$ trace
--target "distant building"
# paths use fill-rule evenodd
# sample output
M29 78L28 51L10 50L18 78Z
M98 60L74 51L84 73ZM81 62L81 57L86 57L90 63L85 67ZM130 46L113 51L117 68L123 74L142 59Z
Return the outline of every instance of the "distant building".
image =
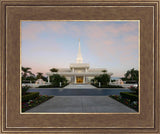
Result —
M123 80L119 79L118 79L113 82L111 83L114 84L121 85L125 84Z
M60 68L59 67L58 72L48 72L47 74L48 78L48 82L50 82L49 76L50 76L54 74L58 74L62 76L65 76L68 80L70 82L76 84L81 84L90 83L90 80L96 76L101 75L99 74L104 74L103 70L107 70L104 68L90 68L90 65L87 63L83 63L83 58L82 58L80 42L79 40L79 47L77 56L76 63L72 63L70 64L70 68Z
M46 83L43 79L39 79L37 80L36 80L35 84L42 84L42 85Z

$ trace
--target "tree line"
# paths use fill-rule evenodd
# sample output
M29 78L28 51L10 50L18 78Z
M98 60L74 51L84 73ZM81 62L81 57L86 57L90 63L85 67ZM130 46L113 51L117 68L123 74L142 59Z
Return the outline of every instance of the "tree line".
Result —
M31 72L31 68L27 67L22 67L22 83L35 83L35 81L39 79L43 79L44 81L48 82L48 81L47 77L43 76L43 73L39 72L36 73L36 75ZM127 83L138 83L139 79L139 71L133 68L129 70L127 70L127 71L121 79ZM111 78L111 74L110 76L107 72L107 70L102 70L103 74L99 75L100 76L95 76L91 81L91 83L98 84L100 83L102 87L103 86L105 87L108 86ZM66 84L67 82L68 84L67 78L66 80L65 76L61 76L58 74L54 74L50 76L50 81L52 84L57 86L57 88L60 82L61 82L62 85ZM51 68L50 71L53 72L58 72L58 69L54 68Z
M46 78L43 74L44 73L38 72L36 74L32 73L31 68L29 67L22 67L22 73L21 71L22 77L22 83L35 83L35 81L39 79L43 79L44 81L48 82L47 76ZM51 72L58 72L58 69L54 68L50 69Z

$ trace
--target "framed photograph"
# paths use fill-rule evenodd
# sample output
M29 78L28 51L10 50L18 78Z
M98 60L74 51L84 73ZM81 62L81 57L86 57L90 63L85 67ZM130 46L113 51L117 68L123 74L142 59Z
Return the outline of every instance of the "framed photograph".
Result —
M79 1L81 0L73 1L27 0L19 1L15 0L11 1L1 0L1 98L1 129L2 133L10 132L25 133L93 133L159 133L159 81L159 1L112 1Z
M140 24L138 20L94 21L95 20L86 21L75 21L77 20L67 21L60 20L52 21L29 21L21 20L21 63L22 73L21 77L22 91L20 98L22 98L21 105L21 110L23 114L32 113L56 113L54 112L68 113L135 113L139 112L139 81L138 54L140 28ZM77 40L79 36L81 39Z

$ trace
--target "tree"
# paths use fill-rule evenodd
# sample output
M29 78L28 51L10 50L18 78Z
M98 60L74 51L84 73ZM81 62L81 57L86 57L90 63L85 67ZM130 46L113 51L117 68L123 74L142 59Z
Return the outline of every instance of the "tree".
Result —
M29 86L22 86L21 90L22 88L22 95L25 95L27 91L29 88Z
M103 86L107 86L109 84L110 80L110 75L106 74L102 74L104 75L100 75L99 82L101 82L102 87Z
M101 84L101 86L105 87L106 86L109 84L110 80L110 75L108 74L101 74L103 75L96 76L91 80L94 84L98 85L99 81Z
M37 78L33 75L28 76L26 77L26 81L33 83L35 83L36 79Z
M63 76L58 75L60 74L52 74L54 75L50 76L50 80L51 84L55 87L59 87L60 85L60 81L62 85L62 86L67 84L67 79Z
M39 72L37 72L36 80L39 79L44 79L42 80L47 82L48 81L47 77L43 76L43 73Z
M26 79L28 75L33 75L33 74L30 70L32 69L28 67L22 67L22 81L26 80Z
M108 71L106 70L102 70L102 72L106 73Z
M37 72L37 79L42 79L43 75L43 73L39 72Z
M138 83L139 77L139 71L134 69L133 67L132 69L128 70L127 71L124 75L124 77L126 80L130 80L135 81Z
M58 69L54 68L50 69L51 72L58 72Z
M33 76L34 78L34 74L30 71L32 69L28 67L22 67L22 83L30 82L34 82L35 81L31 81L34 79ZM30 80L30 78L31 78L31 79ZM32 79L32 78L33 78L33 79Z

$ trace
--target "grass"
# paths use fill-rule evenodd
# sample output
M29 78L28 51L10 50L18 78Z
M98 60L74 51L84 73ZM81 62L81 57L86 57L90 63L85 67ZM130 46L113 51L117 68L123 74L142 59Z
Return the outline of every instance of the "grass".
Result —
M30 100L27 102L22 102L22 112L24 112L32 108L37 106L46 101L52 98L54 96L50 96L44 95L43 96L41 95L32 100Z

